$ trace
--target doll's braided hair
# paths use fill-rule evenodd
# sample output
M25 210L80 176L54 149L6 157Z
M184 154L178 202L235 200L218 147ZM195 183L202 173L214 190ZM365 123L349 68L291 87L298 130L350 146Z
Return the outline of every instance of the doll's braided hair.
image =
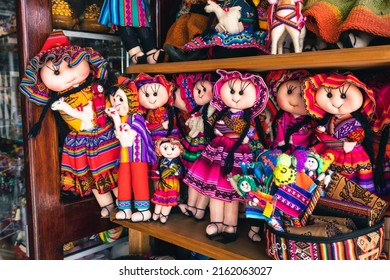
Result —
M387 195L390 193L390 189L387 189L386 186L383 167L385 152L386 154L386 147L390 134L390 125L387 125L382 132L381 135L378 154L375 163L376 168L375 169L374 180L375 184L375 188L378 195Z
M168 113L168 128L167 135L165 136L170 136L173 129L174 124L175 120L175 114L174 109L171 105L167 104L164 105Z

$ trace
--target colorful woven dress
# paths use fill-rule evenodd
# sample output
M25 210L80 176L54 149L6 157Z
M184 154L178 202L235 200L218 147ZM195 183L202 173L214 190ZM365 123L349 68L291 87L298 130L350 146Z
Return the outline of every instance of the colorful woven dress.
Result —
M147 1L143 0L105 0L101 9L99 20L99 23L104 25L111 26L121 26L144 27L151 27L150 19L150 15L148 6Z
M245 0L226 0L222 5L223 10L227 10L232 7L237 6L241 6L241 16L240 20L244 26L244 31L237 34L230 34L226 32L218 32L215 30L209 34L197 36L181 48L185 51L191 51L218 46L230 49L248 49L250 48L257 49L259 53L265 54L269 53L265 45L265 40L266 32L262 31L255 31L254 26L256 21L257 13L255 9Z
M330 119L324 124L325 130L317 128L315 132L319 142L312 147L312 150L320 155L327 153L332 153L335 157L334 161L331 165L330 169L337 172L360 185L371 192L375 193L373 175L373 164L370 159L374 156L369 154L370 149L365 150L364 141L368 131L364 129L364 118L367 122L371 120L375 107L374 92L351 74L344 75L336 74L318 74L311 77L305 81L304 97L309 111L312 115L318 118L325 116L325 112L318 103L318 96L316 96L320 90L325 90L329 98L332 94L349 95L358 97L358 92L348 90L352 84L360 91L363 97L363 103L360 107L359 114L352 112L341 115L330 115ZM351 151L347 152L343 149L346 142L357 142ZM344 96L345 102L354 102ZM329 103L333 102L329 99Z

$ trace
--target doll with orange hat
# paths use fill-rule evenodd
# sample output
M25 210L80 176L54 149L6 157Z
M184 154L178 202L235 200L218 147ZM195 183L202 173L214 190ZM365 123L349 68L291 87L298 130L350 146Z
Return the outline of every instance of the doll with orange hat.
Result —
M373 90L369 88L355 76L350 73L341 74L337 73L322 73L310 77L304 81L304 96L307 108L311 115L319 119L318 125L315 130L315 134L319 142L310 149L323 156L326 152L334 155L334 160L330 167L330 169L355 182L371 192L375 192L373 176L373 161L374 157L372 145L372 131L369 123L373 115L375 108L375 102Z
M149 189L148 178L148 163L152 164L156 163L156 156L154 150L154 144L146 125L146 121L139 112L139 101L137 89L133 81L124 77L120 77L117 84L107 89L106 94L109 101L112 107L106 108L106 113L112 118L115 125L115 133L121 144L121 149L118 174L118 211L115 216L116 219L127 219L135 222L146 221L151 218ZM133 213L132 210L133 205L137 211Z
M174 98L173 94L174 86L172 82L168 81L164 75L158 75L152 76L140 72L134 80L138 93L140 107L140 111L146 120L147 128L150 132L154 145L158 139L162 137L174 136L179 139L181 136L178 128L177 128L175 115L173 107ZM160 177L156 172L157 164L151 164L149 167L149 178L153 180L156 185Z
M266 78L266 81L269 88L270 98L273 98L279 108L272 122L273 142L271 147L274 149L279 149L290 154L297 148L305 149L311 146L314 142L314 130L315 124L314 120L308 113L302 94L302 87L303 79L310 75L308 71L304 70L279 70L275 71L270 71Z
M237 229L239 204L244 202L242 197L235 191L228 180L228 175L233 176L241 173L240 162L245 162L249 164L253 162L253 153L248 143L256 134L254 120L265 108L268 98L268 90L262 78L254 74L234 71L216 70L220 77L215 84L212 98L210 104L217 109L216 117L213 126L214 136L203 152L190 168L183 181L189 186L202 194L210 197L209 207L210 211L210 222L206 228L206 236L210 238L222 237L221 242L230 242L237 239Z
M107 61L97 52L90 48L70 45L68 40L60 30L50 35L40 52L32 58L27 66L25 74L20 84L20 90L31 102L44 107L38 122L31 128L30 135L34 137L39 133L42 122L49 109L59 114L60 118L67 124L67 128L62 130L67 132L62 149L61 162L61 186L62 190L76 193L83 197L93 193L101 208L101 217L108 217L115 205L111 191L117 192L117 175L116 162L119 156L120 144L114 133L113 125L104 113L105 105L102 85L98 84L107 78Z

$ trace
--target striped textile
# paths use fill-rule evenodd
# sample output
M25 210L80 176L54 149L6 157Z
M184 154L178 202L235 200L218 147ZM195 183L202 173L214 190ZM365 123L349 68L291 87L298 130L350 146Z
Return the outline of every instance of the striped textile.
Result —
M121 26L144 27L151 27L149 7L146 0L105 0L101 9L100 15L98 21L99 23L110 27Z

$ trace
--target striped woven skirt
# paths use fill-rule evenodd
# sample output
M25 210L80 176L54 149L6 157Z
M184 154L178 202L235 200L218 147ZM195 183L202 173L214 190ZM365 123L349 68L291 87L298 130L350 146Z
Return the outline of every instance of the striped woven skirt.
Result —
M96 189L100 194L108 192L117 187L117 163L120 153L120 144L114 133L113 127L110 123L105 129L97 128L93 131L71 132L66 137L62 153L61 172L61 188L65 191L70 191L75 192L82 197L90 194L92 189Z

